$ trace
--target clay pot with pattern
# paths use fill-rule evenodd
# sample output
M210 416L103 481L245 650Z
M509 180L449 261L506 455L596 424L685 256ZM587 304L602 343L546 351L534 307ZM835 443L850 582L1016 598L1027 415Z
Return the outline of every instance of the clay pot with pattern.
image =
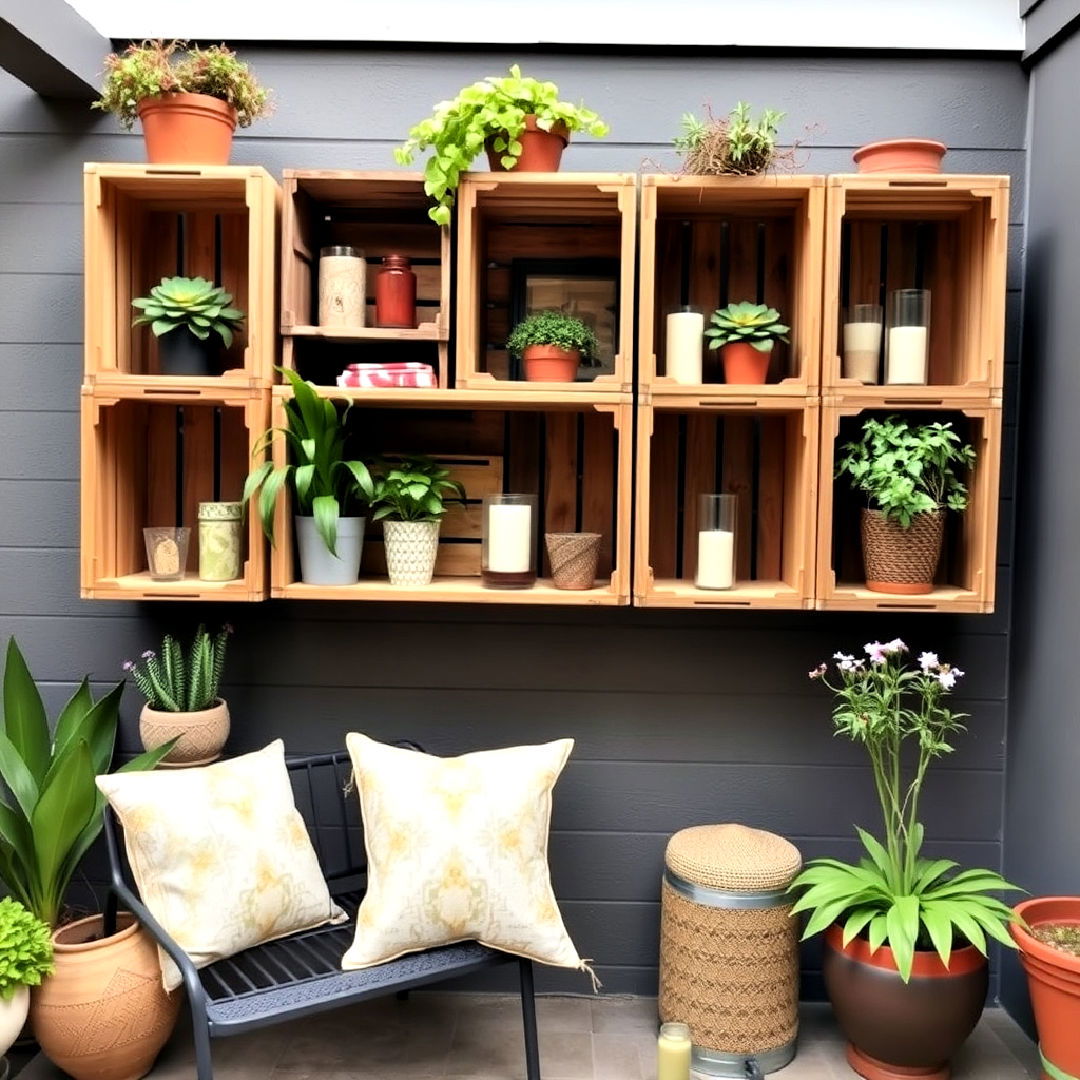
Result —
M440 522L436 521L387 521L383 522L384 545L390 584L398 586L427 586L431 582L437 557Z
M147 1074L175 1026L182 995L164 991L156 944L129 912L119 914L117 934L102 939L102 916L93 916L61 927L53 933L55 972L32 994L31 1017L34 1032L45 1056L75 1080L137 1080Z
M884 593L907 595L925 594L932 591L942 548L945 523L945 511L935 510L915 514L909 527L905 528L879 510L865 508L862 513L862 544L867 590Z
M230 716L225 699L217 699L210 708L191 712L177 712L159 711L145 704L140 715L140 739L145 750L153 750L176 736L180 740L159 764L158 768L183 768L207 765L219 758L230 733Z

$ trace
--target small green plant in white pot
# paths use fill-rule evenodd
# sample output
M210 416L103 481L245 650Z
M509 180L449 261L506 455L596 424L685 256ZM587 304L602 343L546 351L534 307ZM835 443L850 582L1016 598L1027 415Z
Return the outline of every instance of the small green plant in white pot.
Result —
M30 1001L29 989L40 984L54 970L51 931L49 927L13 898L5 897L0 902L0 1061L19 1036L27 1017Z

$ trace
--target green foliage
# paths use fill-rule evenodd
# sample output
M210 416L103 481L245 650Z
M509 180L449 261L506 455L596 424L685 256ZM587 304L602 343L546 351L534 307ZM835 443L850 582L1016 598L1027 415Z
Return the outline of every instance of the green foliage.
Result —
M225 44L211 46L204 50L197 47L191 48L186 57L177 64L176 77L185 91L210 96L226 102L236 110L238 127L246 128L270 111L270 91L260 84L248 64L240 60Z
M682 157L685 172L697 175L755 175L765 172L774 162L777 155L776 144L779 124L786 114L767 108L756 121L752 118L749 104L740 101L726 118L716 118L709 112L704 120L689 112L681 117L682 133L675 137L674 146Z
M212 638L202 625L197 628L186 661L181 645L170 635L164 635L160 656L151 651L143 652L139 662L125 661L123 668L129 673L151 708L169 712L193 712L208 709L218 700L220 680L223 673L227 644L232 628L227 624Z
M514 328L507 341L507 349L513 355L520 358L525 348L531 345L552 345L567 350L579 352L583 363L590 364L594 362L597 354L597 341L592 328L579 319L557 310L547 310L534 313L528 316Z
M375 493L372 502L374 520L390 519L400 521L439 521L446 511L445 501L464 501L466 494L462 484L449 479L449 471L430 458L420 455L405 457L398 463L386 463L375 483Z
M95 776L107 772L111 763L118 721L118 708L124 685L122 681L95 703L86 677L61 711L51 732L41 697L13 637L8 642L3 687L3 729L0 733L0 776L13 797L11 803L0 799L0 880L11 895L49 926L57 925L63 898L75 868L101 830L104 798L97 790ZM120 771L139 771L153 768L174 746L175 739L124 764Z
M717 349L726 344L739 343L749 344L759 352L771 352L776 340L788 342L789 327L779 322L780 316L778 311L763 304L754 304L748 301L742 301L714 311L711 317L711 326L705 330L705 336L710 338L709 349Z
M891 519L908 529L914 515L947 507L962 512L967 506L969 492L958 476L958 470L970 467L977 457L971 445L964 445L950 423L934 422L914 427L894 414L882 420L870 418L863 425L863 436L860 442L845 444L837 469L837 476L848 475L854 488L863 492Z
M0 902L0 1000L10 1001L19 987L40 986L43 977L52 974L54 967L50 928L23 905L10 897L4 897Z
M331 553L336 555L336 534L338 518L347 515L349 510L373 500L374 483L366 465L361 460L344 460L347 408L340 418L333 401L320 395L316 387L291 370L280 369L292 387L293 397L284 404L288 427L265 431L256 444L252 455L261 456L277 435L284 437L291 460L276 469L272 461L262 461L246 478L243 496L244 505L259 491L259 512L265 535L274 543L274 510L279 493L288 485L295 495L295 513L314 517L317 530Z
M568 132L584 130L595 137L604 137L610 129L595 113L581 105L559 100L557 84L521 76L519 65L512 65L507 76L490 76L462 89L455 99L437 103L433 115L413 127L406 142L394 152L398 164L410 165L417 154L432 146L434 152L425 167L425 191L436 203L429 212L430 219L443 226L450 225L450 211L461 173L467 170L490 137L505 169L513 169L522 151L519 137L525 129L525 116L536 115L539 129L549 132L556 124L564 124Z
M133 326L150 325L155 336L161 336L179 327L185 327L200 340L207 340L211 332L219 335L227 349L232 343L234 330L239 327L245 317L243 312L230 306L233 298L230 293L201 277L190 278L178 277L163 277L160 284L151 288L151 296L134 299L131 305L141 311L133 321Z

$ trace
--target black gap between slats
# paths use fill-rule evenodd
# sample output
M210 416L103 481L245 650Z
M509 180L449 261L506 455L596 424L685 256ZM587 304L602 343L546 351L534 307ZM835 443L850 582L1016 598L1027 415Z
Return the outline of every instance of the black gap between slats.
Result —
M679 413L677 425L677 452L676 456L677 466L676 522L675 579L681 579L683 575L683 550L685 519L685 504L686 494L687 415Z

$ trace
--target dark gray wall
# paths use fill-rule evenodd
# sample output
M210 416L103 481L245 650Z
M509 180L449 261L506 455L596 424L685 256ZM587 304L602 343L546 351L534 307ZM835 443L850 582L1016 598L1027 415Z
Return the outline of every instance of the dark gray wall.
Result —
M989 617L835 615L275 603L222 610L80 602L77 598L77 396L81 366L80 167L84 160L141 159L141 143L79 108L42 101L0 75L0 631L17 633L35 672L58 702L84 670L108 681L162 629L226 617L237 626L227 692L235 721L234 751L251 749L280 734L292 751L338 747L352 727L379 737L411 735L441 754L572 734L578 748L557 790L550 859L570 931L610 991L655 991L659 876L666 837L694 823L735 820L786 832L807 854L853 855L852 822L876 827L869 774L860 755L831 736L828 699L805 672L836 649L901 634L915 645L935 649L968 672L962 703L973 715L970 734L931 782L925 810L935 850L981 865L1000 866L1009 598L1008 543L1002 545L998 613ZM671 162L666 147L682 112L712 101L720 111L739 98L788 110L787 138L818 126L804 166L814 172L846 171L852 147L876 138L912 132L943 139L953 148L946 162L953 171L1008 173L1013 177L1012 288L1018 285L1027 82L1016 61L991 59L607 56L529 56L526 68L556 80L570 97L582 96L610 120L615 134L604 143L574 142L566 168L635 170L646 159ZM277 116L240 138L234 159L270 167L387 168L391 147L436 101L515 58L491 53L252 49L250 55L280 100ZM1014 383L1018 302L1010 295L1010 385ZM806 993L820 995L816 952L808 950ZM128 748L140 702L132 691L125 702ZM1012 473L1006 469L1002 534L1011 518ZM583 990L581 979L551 976L544 985Z

